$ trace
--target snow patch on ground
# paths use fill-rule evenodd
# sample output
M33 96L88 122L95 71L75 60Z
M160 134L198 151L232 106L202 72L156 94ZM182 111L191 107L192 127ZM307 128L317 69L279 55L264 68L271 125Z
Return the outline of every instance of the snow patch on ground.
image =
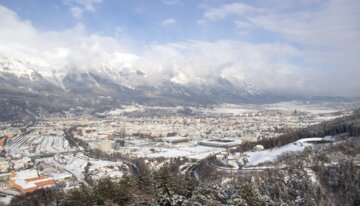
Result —
M333 142L336 140L333 136L326 136L324 137L318 137L306 138L300 139L295 142L286 145L281 147L265 150L261 151L247 152L245 153L247 160L246 166L253 166L266 162L275 162L278 158L281 155L289 153L297 153L302 152L305 148L312 147L314 142L320 142L324 141Z
M0 197L0 203L1 203L5 205L9 205L13 197L9 195L5 195L4 197Z
M304 150L305 146L299 144L291 143L282 147L262 151L254 152L248 152L246 153L248 162L247 162L246 166L253 166L266 162L273 162L277 160L278 156L282 155L283 154L296 152L300 152Z
M307 138L301 139L297 141L286 145L281 147L265 150L261 151L247 152L245 154L247 157L247 161L246 166L253 166L266 162L275 162L278 158L281 155L289 153L295 153L302 152L305 148L310 147L312 147L314 141L315 142L324 141L328 141L333 142L334 138L330 136L327 136L323 138L319 137Z

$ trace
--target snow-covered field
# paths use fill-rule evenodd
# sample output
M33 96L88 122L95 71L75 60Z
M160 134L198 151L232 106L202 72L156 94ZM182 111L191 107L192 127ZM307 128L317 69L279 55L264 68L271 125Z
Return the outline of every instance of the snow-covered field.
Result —
M260 151L250 152L246 152L247 160L246 166L253 166L257 165L261 163L270 162L275 162L278 158L281 155L291 153L295 153L302 152L305 148L310 147L312 147L313 144L311 142L323 141L324 140L329 141L333 141L333 139L329 136L327 136L323 138L318 137L301 139L295 142L286 145L281 147L266 150Z
M311 146L309 145L303 145L292 143L289 144L282 147L262 151L254 152L248 152L246 153L248 162L247 161L246 166L253 166L266 162L273 162L277 160L278 156L288 153L300 152L303 151L306 146Z

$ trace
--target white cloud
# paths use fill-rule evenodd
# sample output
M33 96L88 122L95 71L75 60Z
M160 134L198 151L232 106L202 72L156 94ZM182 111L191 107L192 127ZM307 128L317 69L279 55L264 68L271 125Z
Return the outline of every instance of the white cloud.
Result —
M205 20L214 21L215 21L227 18L228 16L235 15L242 15L246 14L250 12L254 12L256 9L253 7L249 5L241 3L233 3L229 4L226 4L218 8L211 8L206 10L203 17Z
M284 9L277 10L277 12L263 14L249 18L249 21L258 26L275 33L283 37L285 41L296 42L304 47L305 52L302 58L305 59L318 67L317 69L323 73L323 77L317 81L322 82L316 86L321 90L329 92L333 92L339 95L359 94L356 88L360 88L360 83L353 77L360 75L358 54L360 54L360 26L359 22L360 16L360 1L354 0L345 0L339 1L335 0L319 1L312 5L315 9L301 9L293 11L290 6L291 13L289 10L289 5ZM301 4L310 4L304 0Z
M300 56L301 52L292 46L278 43L274 44L255 44L237 41L225 40L214 42L194 41L166 44L155 44L150 47L142 58L137 62L136 66L140 68L144 68L154 79L166 76L180 82L184 82L196 85L206 83L214 83L221 76L231 79L233 82L241 84L243 81L255 83L259 87L263 89L271 89L285 91L291 90L296 92L309 91L315 92L308 83L310 79L302 68L292 65L289 59L292 57Z
M170 19L166 19L161 22L162 25L165 26L172 25L176 23L176 20L172 18L168 18Z
M279 37L277 41L281 41L298 48L303 53L290 64L299 67L312 67L312 69L304 68L304 70L314 74L313 81L311 82L312 87L327 94L345 95L359 95L360 91L354 88L360 88L360 82L353 77L360 75L358 54L360 53L360 26L359 22L360 16L360 1L354 0L291 0L286 2L279 0L272 0L268 1L254 1L251 6L237 3L227 4L212 8L205 8L203 16L198 22L203 23L208 23L212 21L234 21L235 29L239 34L251 37L253 28L257 30L259 36L259 29L270 32L273 36ZM268 35L264 31L263 36ZM321 77L316 74L322 73Z
M310 45L322 47L334 46L341 47L345 44L353 43L354 40L359 38L360 34L360 28L359 24L360 14L360 1L346 0L341 1L333 0L329 0L322 4L318 10L304 10L288 12L278 12L274 14L268 13L250 18L250 21L268 30L281 34L286 38Z
M77 24L75 27L58 32L48 31L50 32L40 32L33 27L30 22L22 20L12 11L4 7L0 6L0 28L3 30L0 33L0 53L29 61L36 64L50 67L54 69L61 69L65 67L75 69L85 69L98 64L106 64L110 61L119 57L120 52L126 55L132 55L127 53L117 40L111 37L89 34L83 24Z
M84 11L93 12L97 11L96 10L95 5L98 4L102 3L103 0L64 0L65 4L69 5L72 15L76 18L81 18Z

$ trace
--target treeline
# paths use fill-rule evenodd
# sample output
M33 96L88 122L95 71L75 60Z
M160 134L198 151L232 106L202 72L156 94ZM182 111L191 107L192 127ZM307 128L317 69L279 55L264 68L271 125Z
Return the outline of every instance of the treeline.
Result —
M223 205L232 206L236 205L243 206L295 205L299 206L316 205L345 205L343 206L359 205L359 180L358 178L359 170L351 169L352 165L342 164L338 167L332 168L326 168L318 175L323 174L324 178L320 179L320 183L313 183L310 179L302 164L297 163L286 170L266 170L257 172L238 174L228 177L229 181L220 181L225 179L223 177L216 180L204 179L198 182L191 178L181 174L171 172L169 165L166 165L158 171L154 173L141 174L137 177L131 176L126 176L119 180L113 181L107 178L101 179L91 186L84 186L65 192L57 191L56 189L42 190L30 194L26 196L14 199L11 204L15 206L42 205L77 206L102 205L108 206L125 205L133 206L144 205L175 206L196 206L207 205L212 206Z
M178 174L171 173L167 164L158 171L150 175L141 175L137 177L126 176L117 181L113 181L107 178L102 179L91 186L82 186L76 189L73 189L67 192L58 193L53 189L37 191L26 196L17 198L12 201L11 205L17 206L34 205L47 205L78 206L103 205L109 206L124 205L134 206L143 205L175 206L212 205L252 205L257 206L264 205L261 197L253 186L247 182L243 184L232 184L227 186L218 181L210 181L206 180L198 182L190 177L177 173Z
M345 161L339 163L338 165L328 166L321 165L316 168L316 172L325 191L330 195L336 197L334 199L335 205L360 205L360 172L359 165L357 165L352 161L345 160Z
M314 176L317 180L315 186L318 186L317 190L313 190L314 194L318 194L323 199L320 205L360 205L360 138L353 138L345 141L330 145L329 146L316 149L306 149L303 153L296 155L286 155L280 160L283 165L298 165L298 171L310 170L314 172ZM330 203L325 204L324 201L328 201ZM303 174L309 176L308 172Z
M140 159L135 163L139 169L139 175L125 176L118 180L102 179L89 186L83 186L64 192L56 189L42 190L15 199L10 203L15 206L42 205L81 206L96 205L114 206L119 205L158 205L162 206L223 205L257 206L286 205L306 206L311 205L338 205L351 206L360 205L360 174L359 165L360 139L353 139L319 150L309 150L296 156L288 156L281 161L290 167L281 170L271 169L260 171L226 174L219 174L210 168L206 161L202 162L198 171L199 181L190 175L179 173L179 165L183 163L177 159L165 164L157 171L153 172L149 170L144 161ZM314 172L313 176L309 174L309 170Z
M319 180L324 189L329 195L334 196L334 203L337 205L360 205L360 138L355 138L344 142L332 145L330 148L318 152L312 151L313 152L306 155L305 160L313 159L315 167L313 168L319 178Z

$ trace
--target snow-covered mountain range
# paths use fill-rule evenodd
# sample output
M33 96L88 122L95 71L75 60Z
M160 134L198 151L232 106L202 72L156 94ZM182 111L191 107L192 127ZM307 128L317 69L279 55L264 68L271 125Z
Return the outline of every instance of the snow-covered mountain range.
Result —
M207 81L190 81L183 73L170 73L156 76L146 73L140 69L135 67L130 64L101 64L88 66L87 68L78 68L68 65L59 68L55 68L39 65L14 58L5 56L0 56L0 94L2 97L2 101L9 101L28 102L29 108L39 105L42 107L61 108L80 106L86 107L109 106L113 106L136 103L140 104L161 105L204 105L218 103L258 103L275 101L279 96L274 92L267 92L257 89L255 85L250 84L243 81L233 82L221 76ZM191 77L192 80L197 77Z

